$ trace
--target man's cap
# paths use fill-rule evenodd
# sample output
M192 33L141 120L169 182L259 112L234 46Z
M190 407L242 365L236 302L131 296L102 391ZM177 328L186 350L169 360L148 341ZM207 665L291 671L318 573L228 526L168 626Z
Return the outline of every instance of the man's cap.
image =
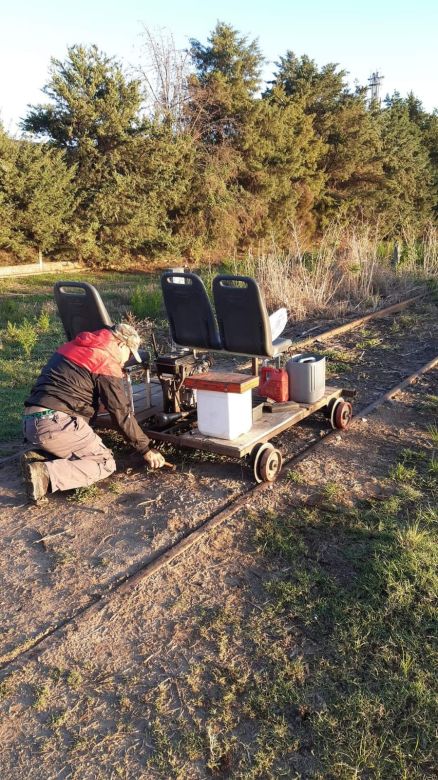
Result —
M132 326L126 323L121 323L114 326L113 331L116 338L123 344L127 346L137 362L141 364L142 360L138 351L141 341L139 334Z

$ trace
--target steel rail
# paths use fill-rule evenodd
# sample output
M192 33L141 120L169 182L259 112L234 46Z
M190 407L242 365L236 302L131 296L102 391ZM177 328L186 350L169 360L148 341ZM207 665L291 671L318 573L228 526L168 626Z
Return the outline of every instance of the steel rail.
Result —
M111 585L101 594L79 609L74 614L67 616L36 636L23 642L19 646L0 657L0 676L4 676L13 665L22 665L33 659L50 640L63 637L65 629L71 626L77 627L80 621L102 610L114 596L122 596L131 592L141 583L148 579L191 548L202 538L251 502L252 498L272 488L274 483L263 482L254 486L211 515L177 542L143 563L133 572L124 576ZM347 435L357 422L413 383L420 377L438 365L438 355L413 373L381 395L370 404L359 410L352 419L348 429L342 431L335 428L320 439L312 442L285 461L284 466L296 465L308 457L334 437ZM285 477L285 470L279 476L277 482Z
M351 320L341 325L321 332L304 339L293 341L287 352L298 351L307 346L318 341L320 342L327 341L336 336L348 332L357 328L371 320L381 318L397 313L427 296L427 290L419 294L392 305L374 311L370 313ZM239 369L245 369L251 366L251 361L241 365Z
M419 300L425 297L425 292L400 302L375 311L323 332L301 340L293 342L292 347L300 349L316 341L326 341L337 335L339 335L359 327L364 324L373 319L382 318L400 311Z

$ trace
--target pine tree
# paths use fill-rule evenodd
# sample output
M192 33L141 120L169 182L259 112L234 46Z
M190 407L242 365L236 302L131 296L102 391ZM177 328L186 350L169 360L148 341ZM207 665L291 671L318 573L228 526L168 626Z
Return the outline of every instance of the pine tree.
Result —
M387 234L391 236L400 236L407 228L413 228L419 231L430 216L432 203L432 173L429 157L423 142L421 132L416 123L411 121L409 105L395 93L392 97L385 100L385 108L381 114L381 120L384 166L384 185L380 197L380 207L383 212Z
M14 209L10 195L12 171L13 171L13 159L11 142L0 123L0 248L17 252L17 246L13 239Z
M228 24L219 21L205 44L191 40L192 73L188 76L175 52L156 47L158 87L154 93L152 81L128 77L119 63L94 47L72 46L64 62L52 59L46 104L31 107L22 127L31 135L20 141L10 139L0 128L0 246L23 253L27 245L50 251L67 236L78 258L103 266L116 265L137 255L183 251L194 257L218 256L272 237L287 249L292 229L297 222L310 243L334 217L346 224L359 219L381 224L386 236L398 235L407 223L419 232L438 201L438 113L428 114L414 94L403 100L395 93L383 109L367 105L365 89L350 90L346 72L332 62L320 68L307 56L298 57L290 50L277 62L277 71L264 94L260 94L263 58L257 41L248 39ZM143 99L145 85L154 96L147 116ZM178 79L174 89L169 74Z
M204 46L197 41L192 41L192 53L195 69L190 85L189 122L198 139L196 160L197 174L193 182L193 196L187 222L189 229L201 236L206 234L208 246L224 251L247 246L260 239L274 236L282 244L289 245L291 223L297 220L308 221L309 207L319 190L320 178L316 171L320 142L315 137L311 121L298 100L293 104L280 88L270 97L263 99L258 95L262 58L256 41L250 42L230 26L219 23Z
M67 61L52 60L50 83L43 90L52 103L33 107L23 123L24 129L38 136L48 137L51 144L65 151L71 165L75 165L78 200L72 235L74 244L83 259L103 264L111 264L126 252L140 247L157 233L157 226L162 219L162 206L157 195L151 193L147 209L142 202L144 187L139 166L145 157L141 151L141 138L153 136L153 130L140 117L141 93L139 80L128 80L118 62L102 53L95 47L74 46L69 49ZM154 190L154 182L148 181Z
M180 233L190 253L196 256L208 249L214 253L232 250L236 247L245 228L248 215L247 196L239 181L243 167L242 140L246 124L255 104L263 61L256 41L250 42L229 25L219 22L209 38L207 47L195 40L191 40L191 54L194 71L188 82L189 99L186 108L186 123L196 148L189 197L180 214Z
M74 169L68 169L62 152L48 148L43 144L36 144L26 139L17 140L10 138L0 129L0 245L19 256L26 256L29 247L46 252L53 250L61 239L65 240L70 228L70 220L73 212L75 199L73 181Z
M273 88L280 85L287 96L303 99L308 112L314 116L317 129L321 136L325 131L325 120L327 115L335 111L343 96L349 93L346 81L347 72L343 70L338 70L338 64L330 63L324 66L319 70L314 60L305 55L299 58L290 49L276 64L277 70L266 94L270 94Z
M432 182L433 211L435 215L438 215L438 110L436 109L431 113L425 111L420 100L412 92L408 94L405 102L409 115L410 120L419 128L421 135L422 143L427 151L429 158Z
M306 114L312 118L314 131L321 142L318 169L323 181L320 196L314 207L321 227L335 216L347 222L359 215L363 218L373 218L375 195L383 176L379 128L371 112L367 110L364 91L359 89L353 93L349 90L346 80L347 73L332 62L319 69L315 62L305 55L299 58L289 50L280 60L268 94L280 86L293 102L298 100L303 104Z
M321 141L316 137L311 118L305 112L302 100L291 101L279 87L269 96L256 102L243 130L241 147L244 164L239 179L240 185L248 195L249 206L248 217L253 212L250 239L273 237L279 245L288 248L293 227L300 223L302 235L312 232L311 207L321 191L321 178L317 166L321 151Z
M260 86L261 71L263 60L257 40L249 42L246 36L240 36L232 26L219 22L208 40L208 46L203 46L199 41L192 39L190 52L195 71L190 81L190 89L192 104L192 121L196 119L197 126L203 140L212 144L222 143L228 139L233 141L246 120L246 113L251 107Z
M357 218L368 221L374 221L379 218L376 206L376 195L381 187L384 174L383 170L382 149L379 127L372 112L367 109L363 93L354 95L344 95L337 109L327 119L327 151L324 157L324 168L326 179L325 190L318 205L319 213L323 216L322 225L334 216L348 222Z

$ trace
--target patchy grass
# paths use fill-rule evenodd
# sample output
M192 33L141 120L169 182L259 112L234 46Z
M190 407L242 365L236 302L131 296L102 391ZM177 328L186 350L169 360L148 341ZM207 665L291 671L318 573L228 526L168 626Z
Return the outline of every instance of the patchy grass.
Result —
M69 501L73 501L79 504L86 504L98 497L101 493L101 489L96 483L92 484L92 485L75 489L71 495L66 499Z
M408 467L404 462L400 462L390 469L390 477L394 480L401 483L409 483L413 482L417 476L417 470L413 467Z
M438 416L438 395L428 394L421 403L421 407L425 412L429 412Z
M418 318L418 314L413 314L404 312L396 315L390 327L391 332L394 334L402 333L408 331L417 324Z
M119 495L123 493L125 489L125 486L118 481L107 481L106 484L106 488L111 492L117 495Z
M433 677L436 662L432 640L434 620L433 600L436 596L438 581L436 570L438 559L433 531L437 519L436 510L437 484L431 472L432 457L422 451L411 453L409 460L417 460L417 469L411 468L408 475L417 490L414 502L402 492L384 502L375 502L345 518L342 529L327 516L313 510L312 519L320 537L319 547L329 540L342 553L342 568L321 566L309 552L302 517L267 517L257 533L259 545L292 566L291 572L272 580L267 587L272 599L271 606L277 616L293 616L318 644L308 674L304 676L301 700L306 707L305 729L321 758L321 777L351 778L355 777L420 778L433 777L434 712ZM403 473L406 479L406 452L391 473L390 477L398 482ZM424 496L418 505L418 495Z
M326 356L326 371L328 376L343 374L351 372L353 364L357 361L357 355L354 351L337 348L338 349L314 349L315 354Z
M79 669L74 668L68 672L66 678L66 682L69 687L73 689L78 689L82 686L83 682L83 678L82 674Z
M146 765L160 777L184 777L184 768L200 760L210 775L244 780L311 777L319 780L386 779L424 780L435 776L434 687L436 660L433 638L436 615L433 607L438 587L436 533L438 518L434 452L426 450L403 450L396 466L390 470L387 483L394 486L394 494L383 500L366 501L356 508L334 513L317 507L292 509L255 516L255 543L265 571L262 596L254 606L243 599L211 607L199 607L193 623L193 644L203 643L204 651L177 683L182 709L170 680L157 686L150 701L154 715L151 725L153 752ZM342 486L327 482L324 497L337 502L342 498Z
M372 328L363 328L358 331L359 341L356 342L355 349L359 351L365 351L376 349L391 349L391 344L385 342L381 336L374 334ZM391 326L391 332L395 334L403 334L406 329L401 327L394 329ZM418 315L413 318L412 328L416 323L418 326Z
M382 347L383 340L379 337L369 337L363 339L356 344L356 349L365 350L376 347Z
M438 446L438 428L437 424L432 424L427 427L428 434L431 441L434 446Z
M305 478L303 476L299 471L291 469L288 469L286 473L286 479L290 482L296 484L302 484L305 482Z
M131 299L131 307L134 314L138 319L143 319L147 318L155 320L162 319L165 317L164 305L161 290L155 285L151 285L145 286L136 286Z
M34 692L34 700L33 704L34 708L38 711L42 711L46 710L49 705L51 689L50 683L48 683L43 685L35 687Z
M329 481L325 483L323 490L323 497L330 503L337 503L341 502L345 497L346 492L344 486L332 481Z

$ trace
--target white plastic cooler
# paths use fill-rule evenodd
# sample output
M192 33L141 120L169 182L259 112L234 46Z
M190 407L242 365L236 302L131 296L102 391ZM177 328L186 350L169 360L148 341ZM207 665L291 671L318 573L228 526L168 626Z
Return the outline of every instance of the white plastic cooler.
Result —
M228 373L208 372L190 377L185 382L186 386L197 390L197 411L198 429L203 435L221 439L232 440L249 431L252 426L252 388L258 386L259 378L252 376L234 373Z

